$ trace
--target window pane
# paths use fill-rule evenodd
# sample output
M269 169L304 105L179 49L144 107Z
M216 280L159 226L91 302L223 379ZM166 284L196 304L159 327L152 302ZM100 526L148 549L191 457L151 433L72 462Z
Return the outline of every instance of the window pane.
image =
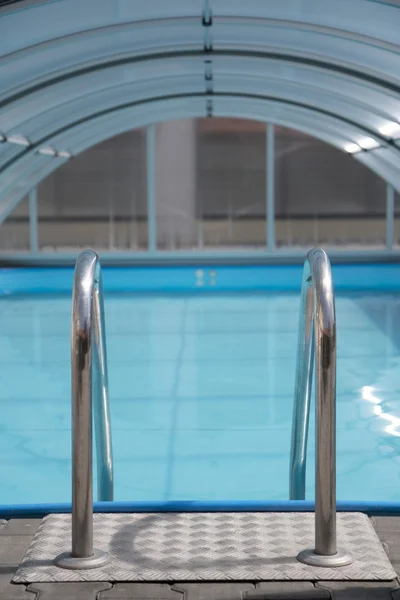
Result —
M265 198L266 174L266 124L247 120L214 118L210 119L202 119L177 121L158 125L156 132L156 188L158 245L160 249L242 247L266 246L266 221Z
M69 250L88 246L100 250L124 250L147 249L146 159L146 142L144 130L136 130L108 140L88 150L65 164L38 186L39 239L41 250Z
M275 136L276 142L275 152L276 198L275 202L276 220L276 240L277 246L309 247L318 244L328 247L337 246L344 247L376 247L385 245L386 185L384 181L352 157L318 140L296 131L276 126Z
M9 216L1 226L0 245L0 251L17 252L28 251L30 247L29 218L29 204L28 197L25 197Z

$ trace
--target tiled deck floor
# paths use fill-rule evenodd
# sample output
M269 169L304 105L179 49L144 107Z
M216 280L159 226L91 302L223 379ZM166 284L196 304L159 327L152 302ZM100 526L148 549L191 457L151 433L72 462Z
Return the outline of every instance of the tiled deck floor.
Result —
M2 522L0 532L0 600L309 600L327 599L340 600L400 600L400 579L390 582L381 583L363 582L318 582L314 584L310 582L267 582L254 585L247 583L191 583L169 585L128 583L111 584L107 583L39 583L27 586L11 584L11 580L40 522L40 519L14 519L7 522ZM372 521L379 536L397 573L400 577L400 517L376 517Z

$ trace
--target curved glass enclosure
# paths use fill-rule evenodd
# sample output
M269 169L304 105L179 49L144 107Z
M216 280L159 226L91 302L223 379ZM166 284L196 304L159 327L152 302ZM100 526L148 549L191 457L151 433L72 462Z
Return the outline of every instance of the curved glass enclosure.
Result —
M203 118L162 123L150 128L140 128L105 141L87 150L52 173L21 201L1 226L1 253L6 257L15 253L63 256L89 246L102 253L137 256L148 253L162 255L174 253L191 256L195 253L236 251L242 254L304 254L304 250L317 244L344 254L356 251L379 252L396 249L398 236L398 195L390 185L351 156L315 138L296 130L270 124L268 141L268 125L259 121L223 118Z
M241 259L299 256L316 244L347 257L364 252L381 257L398 252L397 202L400 189L399 3L388 1L347 0L338 12L320 0L269 2L250 0L243 5L233 0L152 2L148 4L87 0L83 12L79 0L0 2L0 37L2 41L0 117L0 259L4 262L73 259L80 248L90 246L101 252L103 260L123 260L160 259L217 253L238 252Z

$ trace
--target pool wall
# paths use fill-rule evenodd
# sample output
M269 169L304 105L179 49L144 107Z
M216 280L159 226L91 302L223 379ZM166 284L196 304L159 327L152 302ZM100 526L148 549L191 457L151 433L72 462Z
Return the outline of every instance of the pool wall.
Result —
M300 293L301 285L302 265L277 265L229 266L167 266L103 267L104 288L108 292L177 292L193 292L200 293L240 291L294 291ZM67 293L71 292L74 268L70 267L60 267L52 268L41 267L37 268L10 268L0 269L0 295ZM400 291L400 263L393 264L339 264L332 267L335 290Z

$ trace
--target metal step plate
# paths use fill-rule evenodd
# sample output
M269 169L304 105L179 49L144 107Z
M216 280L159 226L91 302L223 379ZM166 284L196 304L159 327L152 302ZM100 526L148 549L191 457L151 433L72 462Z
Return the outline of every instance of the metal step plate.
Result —
M70 581L165 581L290 580L393 580L396 575L378 538L367 516L359 513L338 513L338 546L353 555L354 561L351 565L338 568L318 568L299 563L295 558L302 549L314 547L314 515L309 513L158 513L154 514L95 514L94 519L94 540L96 548L108 551L111 557L108 564L98 569L77 571L56 567L53 561L58 555L71 550L71 515L49 515L42 522L13 580L20 583Z

